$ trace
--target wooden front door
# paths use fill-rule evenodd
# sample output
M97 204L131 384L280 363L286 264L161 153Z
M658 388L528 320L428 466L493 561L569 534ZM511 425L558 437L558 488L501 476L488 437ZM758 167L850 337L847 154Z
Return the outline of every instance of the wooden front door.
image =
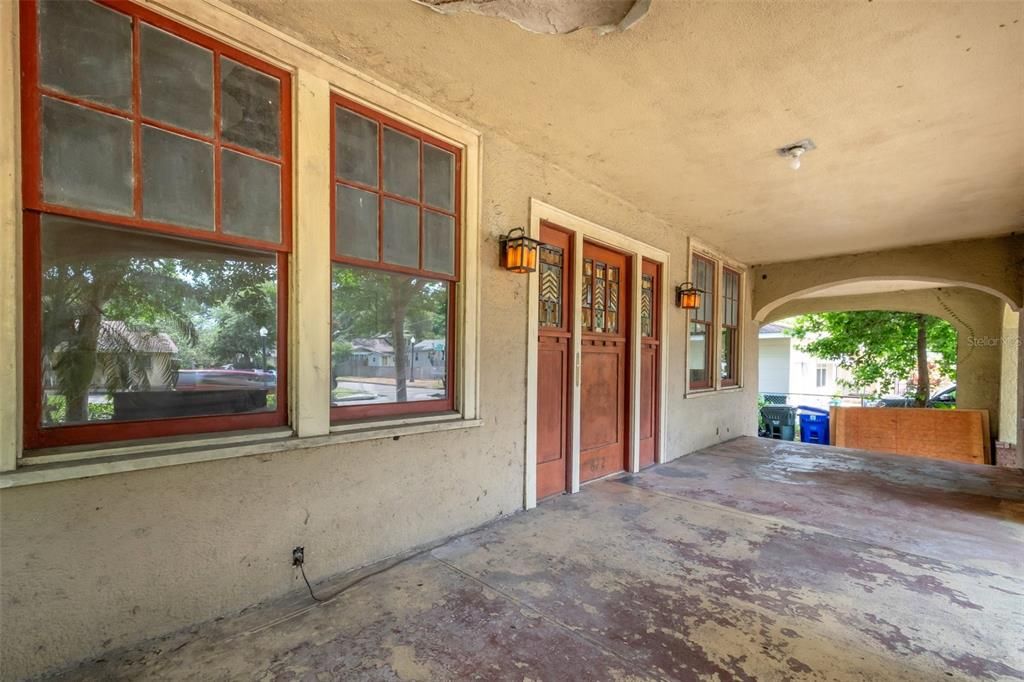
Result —
M590 480L626 469L629 453L627 431L628 342L630 315L629 295L631 282L627 257L617 252L586 242L583 251L583 282L579 288L582 298L581 342L582 348L580 387L580 481Z
M659 439L659 421L660 411L659 398L660 356L659 352L660 340L660 267L657 263L643 260L639 309L641 333L640 384L639 462L641 467L654 464L657 458Z
M537 499L564 492L567 488L571 441L570 413L572 301L568 298L574 290L571 284L572 262L571 251L572 235L542 223L540 236L543 243L539 255L539 328L537 370Z

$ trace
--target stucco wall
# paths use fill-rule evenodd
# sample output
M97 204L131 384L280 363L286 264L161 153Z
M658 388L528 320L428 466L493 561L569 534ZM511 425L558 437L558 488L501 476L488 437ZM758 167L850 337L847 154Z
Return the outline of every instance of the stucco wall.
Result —
M527 154L496 133L484 131L481 304L481 406L483 427L212 462L10 489L0 492L0 582L3 677L10 679L232 611L302 585L290 564L291 547L305 544L311 580L338 573L516 511L523 502L527 279L497 269L497 236L514 225L525 225L531 195L672 252L674 271L666 276L666 286L685 280L687 235ZM668 456L675 457L720 440L755 432L756 328L748 323L744 358L746 390L682 399L685 317L674 308L667 317L671 342L668 368Z

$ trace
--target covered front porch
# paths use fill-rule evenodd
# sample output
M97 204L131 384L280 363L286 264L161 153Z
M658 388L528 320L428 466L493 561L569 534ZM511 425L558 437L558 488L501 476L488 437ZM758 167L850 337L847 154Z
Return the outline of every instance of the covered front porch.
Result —
M1020 595L1024 593L1024 472L742 437L642 471L602 480L471 533L356 573L337 577L313 586L322 603L313 602L306 591L119 652L69 672L73 679L430 679L1024 679Z

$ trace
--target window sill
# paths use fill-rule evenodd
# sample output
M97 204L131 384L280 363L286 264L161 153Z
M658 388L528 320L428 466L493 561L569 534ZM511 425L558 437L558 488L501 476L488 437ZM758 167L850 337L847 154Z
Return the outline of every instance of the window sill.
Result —
M706 389L700 389L692 390L686 394L685 398L694 398L719 395L742 391L744 387L740 386L730 386L717 389L710 388Z
M406 420L348 425L340 432L333 429L330 435L298 438L289 430L278 429L256 432L241 432L219 437L116 445L100 450L53 451L20 459L18 470L0 473L0 489L105 475L241 457L276 454L337 444L352 443L426 433L480 427L484 421L479 419L467 420L447 415L447 418L410 423Z

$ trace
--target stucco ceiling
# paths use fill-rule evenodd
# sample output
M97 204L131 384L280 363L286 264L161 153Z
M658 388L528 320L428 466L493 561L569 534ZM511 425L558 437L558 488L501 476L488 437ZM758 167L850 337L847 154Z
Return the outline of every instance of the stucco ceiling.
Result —
M606 34L584 29L567 35L538 35L502 19L466 13L447 16L411 1L296 2L292 0L231 0L232 4L479 128L500 133L541 157L747 262L763 263L1005 233L1024 227L1024 2L901 2L882 0L854 2L698 2L654 0L646 17L626 31ZM773 148L807 137L817 144L798 171L790 170Z

